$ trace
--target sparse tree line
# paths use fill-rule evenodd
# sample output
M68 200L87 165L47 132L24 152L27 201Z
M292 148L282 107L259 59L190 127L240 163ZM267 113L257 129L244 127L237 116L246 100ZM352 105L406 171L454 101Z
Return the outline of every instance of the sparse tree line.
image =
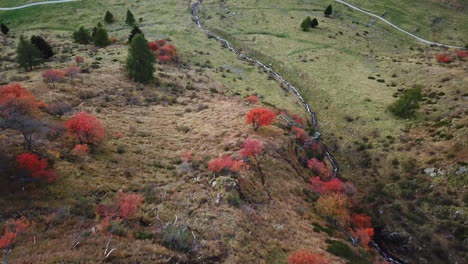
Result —
M313 19L309 16L302 21L302 22L300 26L301 27L303 31L308 31L312 28L316 28L319 24L317 18L313 18ZM325 17L330 17L330 16L333 12L332 6L330 5L328 5L324 12Z

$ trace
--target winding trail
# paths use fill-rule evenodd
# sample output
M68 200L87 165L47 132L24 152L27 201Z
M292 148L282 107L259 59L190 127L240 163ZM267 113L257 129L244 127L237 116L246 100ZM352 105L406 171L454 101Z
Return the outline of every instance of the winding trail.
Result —
M46 1L38 2L27 4L21 6L0 8L0 12L1 11L15 10L29 7L34 6L49 4L65 3L68 2L81 1L79 0L55 0L51 1Z
M306 110L310 116L312 125L315 131L318 132L319 128L317 119L316 115L312 112L309 104L305 100L297 89L290 83L286 80L277 72L260 61L246 55L241 52L233 46L226 40L219 36L213 33L204 27L200 19L198 14L198 10L203 0L196 0L196 2L191 5L191 11L193 19L202 32L204 32L208 36L216 39L228 48L232 52L238 55L240 59L257 65L272 74L276 79L278 81L283 84L291 90L298 98L303 104ZM381 255L385 260L395 264L405 264L404 262L393 256L389 253L375 240L371 240L371 243ZM333 177L339 177L339 169L338 165L336 161L325 145L323 145L325 150L325 155L332 165L334 174Z
M366 11L349 3L342 0L334 0L337 2L345 5L355 10L359 11L368 15L376 18L384 22L394 28L414 38L419 41L427 44L432 45L443 47L453 48L460 49L464 49L463 47L459 46L451 45L440 43L430 41L419 37L399 27L387 20L380 16L374 14L368 11Z

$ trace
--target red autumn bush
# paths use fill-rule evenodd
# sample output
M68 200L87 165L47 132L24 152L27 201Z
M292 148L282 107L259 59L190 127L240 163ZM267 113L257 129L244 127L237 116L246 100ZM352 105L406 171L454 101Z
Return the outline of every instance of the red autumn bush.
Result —
M327 166L322 162L315 158L313 158L308 161L308 168L312 170L314 174L324 177L328 177L330 176L330 172Z
M452 58L448 56L451 54L439 54L436 56L436 60L440 63L448 63L452 62Z
M310 252L309 250L303 249L304 250L300 250L292 252L291 252L287 259L287 263L290 264L327 264L329 263L325 257L321 255Z
M124 219L128 219L134 216L137 211L138 208L141 207L143 200L144 200L141 194L137 194L125 193L120 192L118 195L118 201L119 211L118 216Z
M165 46L167 42L164 40L160 40L156 42L157 47L159 48Z
M249 111L246 116L246 123L249 124L253 124L254 130L256 131L259 127L264 126L271 125L276 117L276 116L271 110L267 109L260 108L256 108Z
M251 104L255 104L259 102L259 98L257 96L253 95L250 96L245 99L245 100L249 102Z
M4 225L4 233L0 238L0 249L11 249L17 241L21 235L27 233L30 223L26 218L22 217L22 218L15 220L8 220Z
M158 50L159 47L158 46L155 42L149 42L149 46L150 50L154 51L153 52Z
M171 44L170 45L166 45L159 48L159 55L164 55L172 57L175 57L177 53L177 50L175 46Z
M33 178L38 179L42 179L50 183L56 180L57 176L53 169L47 169L49 165L47 159L40 159L36 154L32 153L24 153L16 156L16 161L19 168L24 170L28 172Z
M172 61L172 58L170 56L162 55L163 56L158 56L158 62L162 64L164 64L168 63Z
M350 199L343 194L339 193L327 193L320 196L315 205L315 208L318 214L322 216L327 219L333 219L341 223L345 227L349 221L350 216L349 215L349 208L351 205Z
M12 84L10 85L0 86L0 116L5 117L9 116L10 114L31 115L39 110L39 109L48 106L44 103L39 101L25 88L19 84Z
M65 76L69 77L72 82L76 77L78 77L78 76L80 72L80 68L76 67L68 67L65 71Z
M296 139L297 139L302 143L306 142L309 138L309 136L307 132L304 129L294 126L291 129L292 131L295 135Z
M351 233L353 237L358 238L359 241L362 246L367 248L369 247L369 243L371 240L374 234L374 229L372 228L361 228L354 231L351 232Z
M295 122L299 124L303 124L303 119L299 117L295 114L294 113L291 117L295 120Z
M78 139L81 143L92 144L97 144L103 141L105 137L105 130L100 121L96 117L85 112L80 112L75 114L71 119L65 122L65 126L68 132L74 137Z
M223 156L218 158L217 158L209 162L208 163L208 167L212 172L217 173L221 172L226 169L230 169L234 163L234 161L230 156L226 155Z
M343 192L343 182L340 180L336 178L330 181L322 181L319 175L318 177L312 178L310 180L311 185L310 186L313 191L320 193L330 193L332 192L339 193Z
M356 229L366 228L370 228L372 226L371 223L371 217L368 216L364 214L353 214L350 220L353 225Z
M459 59L463 59L468 58L468 52L463 50L459 51L456 53L456 55Z
M65 72L61 70L55 69L45 71L42 75L43 79L48 82L52 83L54 87L54 85L57 81L58 82L64 78L65 74Z
M243 144L242 147L243 147L240 153L242 157L254 157L262 152L262 145L260 141L259 140L251 139L246 139Z
M78 156L80 157L85 156L89 154L89 149L88 145L84 144L78 144L73 148L72 153L73 155Z
M75 56L75 63L78 65L82 64L83 62L84 64L84 58L80 56Z

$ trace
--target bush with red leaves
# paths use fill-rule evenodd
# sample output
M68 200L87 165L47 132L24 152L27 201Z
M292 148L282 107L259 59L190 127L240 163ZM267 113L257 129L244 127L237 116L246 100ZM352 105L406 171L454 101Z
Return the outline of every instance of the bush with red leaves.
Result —
M48 106L44 103L39 101L25 88L19 84L12 84L10 85L0 86L0 116L5 118L12 114L27 115L31 115L37 112L41 108Z
M322 162L315 158L313 158L308 161L308 168L312 170L313 173L324 178L329 177L330 175L330 171L326 165Z
M459 51L456 53L457 58L462 59L468 58L468 52L463 50Z
M259 127L264 126L271 125L276 117L276 116L271 110L262 108L256 108L249 111L246 116L246 123L249 124L253 124L254 130L256 131Z
M42 75L43 79L47 82L50 82L55 88L55 83L58 82L64 78L65 74L65 72L61 70L55 69L45 71Z
M232 157L228 156L229 155L225 155L223 156L215 159L208 162L208 166L209 170L215 173L220 173L228 171L237 172L238 172L243 169L247 169L247 165L241 160L233 160Z
M26 234L31 223L24 217L21 218L16 220L8 220L4 225L4 229L5 229L4 233L0 238L0 249L11 249L21 235Z
M175 57L177 53L177 50L175 46L171 44L170 45L166 45L159 48L159 55L164 55L172 57Z
M28 172L33 178L38 179L42 179L50 183L54 182L56 180L57 176L53 169L46 169L49 167L48 160L44 158L45 159L40 159L36 154L32 153L24 153L16 156L16 161L19 168L24 170Z
M158 62L162 64L166 64L172 61L172 58L170 56L162 55L160 56L158 56Z
M159 47L158 46L155 42L149 42L149 46L150 50L154 51L153 52L157 51Z
M118 195L118 203L119 211L118 216L124 219L128 219L132 217L136 214L138 208L141 207L143 200L144 200L141 194L136 194L126 193L120 192Z
M165 46L167 42L164 40L160 40L156 42L157 47L159 48Z
M259 98L258 97L254 95L250 95L250 96L245 99L245 100L251 104L255 104L259 102Z
M295 120L295 122L299 124L303 124L303 119L299 117L295 114L294 113L291 117Z
M304 129L294 126L291 129L291 130L295 135L296 139L297 139L302 143L306 142L309 138L309 136L307 132Z
M287 263L290 264L327 264L329 263L325 257L321 255L310 252L309 250L303 249L304 250L300 250L292 252L291 252L287 259Z
M451 59L450 54L439 54L436 56L436 60L440 63L448 63L452 62L452 57Z
M240 153L242 157L254 157L262 152L262 145L260 141L259 140L251 139L246 139L243 144L242 147L243 147Z
M80 64L84 63L84 58L80 56L75 56L75 61L76 65L80 65Z
M330 181L322 181L319 175L318 177L312 178L310 180L311 185L310 186L313 191L320 193L329 193L333 192L335 193L339 193L343 192L343 182L340 180L336 178Z
M92 144L98 144L104 140L105 136L105 130L100 121L96 117L85 112L80 112L75 114L71 119L65 122L65 126L68 132L74 137L78 139L81 143Z
M352 236L358 239L360 243L363 247L367 248L369 247L369 243L371 240L374 234L374 229L372 228L361 228L351 232Z
M72 154L76 156L81 157L85 156L89 154L89 146L85 144L76 144L72 151Z
M368 216L364 214L353 214L350 220L354 227L354 228L358 229L363 228L369 228L372 226L371 223L371 217Z

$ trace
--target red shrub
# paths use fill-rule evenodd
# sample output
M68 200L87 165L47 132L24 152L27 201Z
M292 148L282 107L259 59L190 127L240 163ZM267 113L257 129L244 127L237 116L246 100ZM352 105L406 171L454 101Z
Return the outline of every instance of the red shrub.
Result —
M354 237L359 239L360 244L364 247L368 248L368 245L374 234L374 229L372 228L361 228L356 231L352 231L352 234Z
M246 101L247 101L251 104L256 104L259 100L259 98L257 96L253 95L252 95L248 97L247 96Z
M85 156L89 153L89 149L88 145L84 144L78 144L73 148L72 153L73 155L78 156Z
M183 161L187 162L191 162L193 159L193 155L192 151L185 151L187 152L182 153L181 157Z
M293 114L292 117L295 121L295 122L299 124L303 124L303 119L299 117L295 114Z
M25 88L19 84L10 84L12 85L0 86L0 105L2 106L0 109L0 115L5 117L13 113L26 115L30 115L38 111L39 108L48 106L44 103L39 101Z
M158 59L159 63L164 64L168 63L172 61L172 58L170 56L162 55L157 57L159 58Z
M67 130L72 136L76 138L82 143L97 144L103 141L105 137L105 130L100 121L96 117L85 112L80 112L76 114L71 119L65 122L65 126Z
M244 169L248 169L248 165L241 160L237 160L236 162L235 160L230 168L230 170L234 172L238 172Z
M177 50L175 46L171 44L170 45L166 45L159 48L159 54L162 55L166 55L171 57L175 57L177 52Z
M54 85L57 81L58 82L65 77L65 72L61 70L55 69L51 69L53 70L48 70L43 73L42 76L45 81L50 82Z
M288 257L287 259L287 263L290 264L325 264L329 263L325 257L321 255L312 253L308 250L304 249L305 250L300 250L292 252Z
M160 40L156 42L156 44L158 48L161 47L165 46L166 45L166 41L164 40Z
M456 54L456 56L460 59L468 58L468 52L466 51L460 50L462 51L458 51Z
M72 82L77 76L78 78L78 76L80 72L80 68L76 67L68 67L65 72L65 76L69 77Z
M157 51L159 47L158 46L155 42L149 42L149 46L152 51Z
M330 172L328 168L325 164L326 163L321 162L317 159L315 158L313 158L308 161L308 168L312 170L315 174L324 177L328 177L330 174Z
M143 199L142 195L138 194L122 193L120 192L118 195L118 200L119 212L118 216L123 218L124 219L128 219L134 216L138 208L141 207L142 203L144 199Z
M351 217L351 222L356 229L369 228L372 226L371 223L371 217L368 216L364 214L353 214Z
M225 169L229 169L233 166L234 162L230 156L226 155L225 154L224 156L217 158L209 162L208 163L208 169L215 173L218 173L224 170Z
M75 56L75 63L78 65L82 64L83 62L84 64L84 58L80 56Z
M295 137L302 143L306 142L309 138L308 134L304 129L297 127L293 126L291 129L294 134L295 132Z
M5 232L0 238L0 249L11 248L18 239L19 236L27 232L27 230L30 225L30 223L26 218L22 217L22 218L15 220L10 220L6 222L4 226Z
M48 159L40 159L36 154L32 153L24 153L17 156L16 160L18 168L26 170L33 178L38 179L43 179L50 183L56 180L57 177L55 173L52 169L47 170L48 164Z
M436 56L436 60L441 63L448 63L452 62L452 58L448 56L450 56L450 54L439 54Z
M276 116L272 111L268 109L256 108L249 111L246 116L246 123L249 124L253 124L254 128L256 131L259 127L264 126L271 125L274 120Z
M322 181L320 177L318 176L310 179L311 185L310 185L312 190L319 193L329 193L333 192L335 193L339 193L343 192L343 182L336 178L330 181Z
M0 237L0 249L8 248L12 246L16 240L17 234L9 231L5 231L4 235Z
M259 140L251 139L246 139L243 144L242 146L243 148L240 153L242 157L254 157L262 152L262 145L260 141Z

